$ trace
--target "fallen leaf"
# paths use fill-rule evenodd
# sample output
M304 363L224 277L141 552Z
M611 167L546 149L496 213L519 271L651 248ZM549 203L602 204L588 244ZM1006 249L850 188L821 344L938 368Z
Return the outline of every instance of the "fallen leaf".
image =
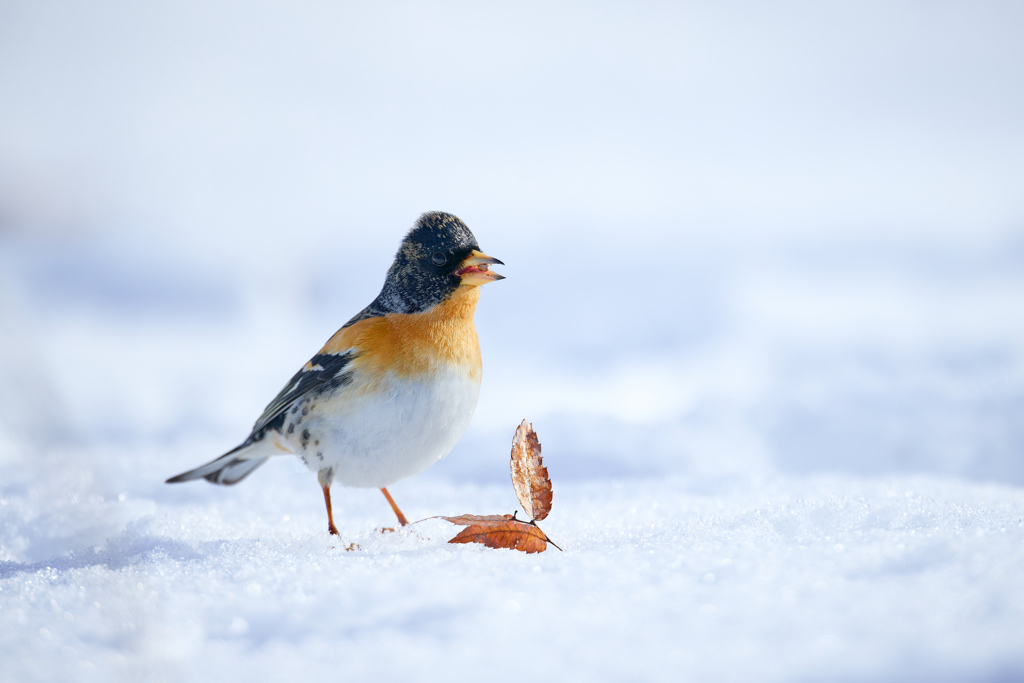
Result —
M456 519L476 518L476 523L472 523L451 539L448 543L479 543L492 548L503 548L519 550L528 553L545 552L548 540L546 536L537 526L516 519L510 515L495 515L483 516L466 515L455 518L442 517L450 522ZM453 522L459 524L465 522Z
M514 436L511 459L512 478L517 497L531 519L528 523L517 519L515 515L476 515L468 514L439 518L466 527L448 543L477 543L493 548L515 549L528 553L545 552L549 543L561 551L536 524L536 520L543 520L550 512L552 497L552 486L541 456L541 445L531 424L523 419Z
M527 516L534 520L543 520L550 512L552 500L552 485L541 455L541 445L531 424L524 419L517 429L513 441L511 456L511 473L513 485L517 496Z
M513 519L513 515L477 515L468 514L452 517L446 517L442 516L441 518L454 524L461 525L467 525L480 523L499 522L503 522L506 520Z

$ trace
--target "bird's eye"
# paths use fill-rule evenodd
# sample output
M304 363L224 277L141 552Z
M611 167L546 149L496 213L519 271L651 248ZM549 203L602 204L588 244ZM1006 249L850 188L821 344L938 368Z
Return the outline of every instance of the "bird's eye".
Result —
M438 266L441 266L445 264L447 260L446 256L442 252L437 252L432 255L431 259L433 263Z

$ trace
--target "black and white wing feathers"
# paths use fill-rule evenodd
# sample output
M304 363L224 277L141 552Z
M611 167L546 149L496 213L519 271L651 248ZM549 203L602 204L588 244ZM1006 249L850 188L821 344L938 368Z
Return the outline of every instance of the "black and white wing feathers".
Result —
M347 367L355 355L353 350L339 354L318 354L297 373L265 410L254 426L248 438L238 447L202 466L168 479L167 483L177 483L203 478L215 484L229 485L237 483L265 462L269 457L286 451L272 430L281 430L289 408L307 397L329 392L351 382L351 372Z
M329 392L351 382L351 372L347 367L355 356L355 352L351 350L341 354L317 354L291 379L274 400L270 402L254 425L249 439L258 438L265 430L282 427L287 410L304 398Z

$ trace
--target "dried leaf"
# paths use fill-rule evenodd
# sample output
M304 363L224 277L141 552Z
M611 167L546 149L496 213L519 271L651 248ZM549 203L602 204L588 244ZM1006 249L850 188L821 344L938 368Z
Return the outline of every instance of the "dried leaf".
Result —
M480 543L489 547L514 549L529 553L544 552L548 543L561 550L558 545L551 541L534 523L527 523L517 519L514 515L473 515L468 514L452 517L443 517L439 518L460 525L469 525L448 543Z
M541 456L541 445L531 424L524 420L517 429L513 441L511 456L511 472L514 489L526 515L535 520L543 520L550 512L552 500L552 486Z
M547 544L547 539L544 533L534 525L522 522L505 515L506 519L482 522L468 526L452 539L448 543L479 543L491 548L503 548L519 550L528 553L545 552Z
M466 527L448 543L477 543L493 548L515 549L528 553L545 552L549 543L560 550L536 525L536 520L543 520L551 510L552 486L541 456L541 446L531 424L524 419L514 436L511 459L512 479L517 496L525 511L532 519L528 522L521 521L514 515L473 515L469 514L439 518Z
M497 522L503 522L514 517L511 515L475 515L467 514L454 517L448 517L442 516L440 518L458 525L467 525L480 523Z

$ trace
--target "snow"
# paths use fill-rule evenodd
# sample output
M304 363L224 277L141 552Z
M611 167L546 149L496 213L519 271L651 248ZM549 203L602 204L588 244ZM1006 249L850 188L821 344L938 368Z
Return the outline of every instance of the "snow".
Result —
M553 679L751 681L850 680L1005 681L1024 677L1024 511L1018 418L1023 382L1016 320L992 321L963 338L936 332L926 340L862 337L868 322L832 341L811 343L795 330L805 319L781 296L756 310L782 306L785 321L751 312L744 289L761 287L773 266L731 276L721 331L679 353L655 350L639 361L620 356L602 368L603 348L568 361L558 338L524 347L519 336L495 334L518 298L536 300L534 323L548 329L563 311L546 303L510 258L508 293L488 285L478 317L485 357L485 387L474 425L450 457L424 474L390 489L408 517L508 513L518 508L507 469L511 435L522 416L535 422L554 484L554 512L540 525L564 550L531 555L446 543L459 529L435 518L393 533L394 517L379 492L336 488L333 499L341 540L329 537L316 479L296 460L276 458L239 486L165 485L162 480L233 446L303 352L331 332L334 303L310 307L271 329L243 310L213 321L192 310L144 318L100 297L71 311L33 284L31 267L13 266L3 319L23 337L4 359L18 396L30 404L0 443L0 680L288 680L342 676L355 680L519 680L525 666ZM979 297L1022 282L987 260ZM22 353L55 372L38 372L26 383ZM924 276L912 285L920 302L937 295ZM110 274L122 267L118 258L87 256ZM808 277L793 268L774 267L790 278Z
M54 513L65 524L78 517L120 518L119 528L93 547L32 562L5 561L2 566L3 675L6 680L233 680L341 676L356 680L520 680L526 667L553 679L624 680L1010 680L1024 674L1019 642L1024 613L1024 494L1019 489L932 477L834 478L739 480L701 485L686 479L575 483L557 486L553 512L541 527L565 549L533 555L446 544L458 528L434 519L395 533L380 532L390 513L377 492L357 491L338 497L341 541L329 538L310 477L277 463L267 482L177 501L177 489L152 498L53 500ZM501 512L515 506L510 486L470 486L418 480L395 488L408 513Z
M139 6L118 1L88 10L13 2L0 16L0 486L0 681L396 680L1003 681L1024 679L1024 158L1021 11L1013 6L870 5L734 8L719 4L472 6L383 8L267 3L254 10L185 2ZM508 279L485 287L476 319L485 363L480 402L469 431L446 460L389 490L415 526L399 530L380 492L334 488L339 539L330 537L316 479L294 459L275 459L236 487L162 482L237 445L268 401L336 328L375 296L402 232L426 209L450 210L466 220ZM518 508L507 470L511 436L524 417L536 426L554 485L553 513L540 527L564 549L533 555L446 543L459 529L431 516L509 513Z

